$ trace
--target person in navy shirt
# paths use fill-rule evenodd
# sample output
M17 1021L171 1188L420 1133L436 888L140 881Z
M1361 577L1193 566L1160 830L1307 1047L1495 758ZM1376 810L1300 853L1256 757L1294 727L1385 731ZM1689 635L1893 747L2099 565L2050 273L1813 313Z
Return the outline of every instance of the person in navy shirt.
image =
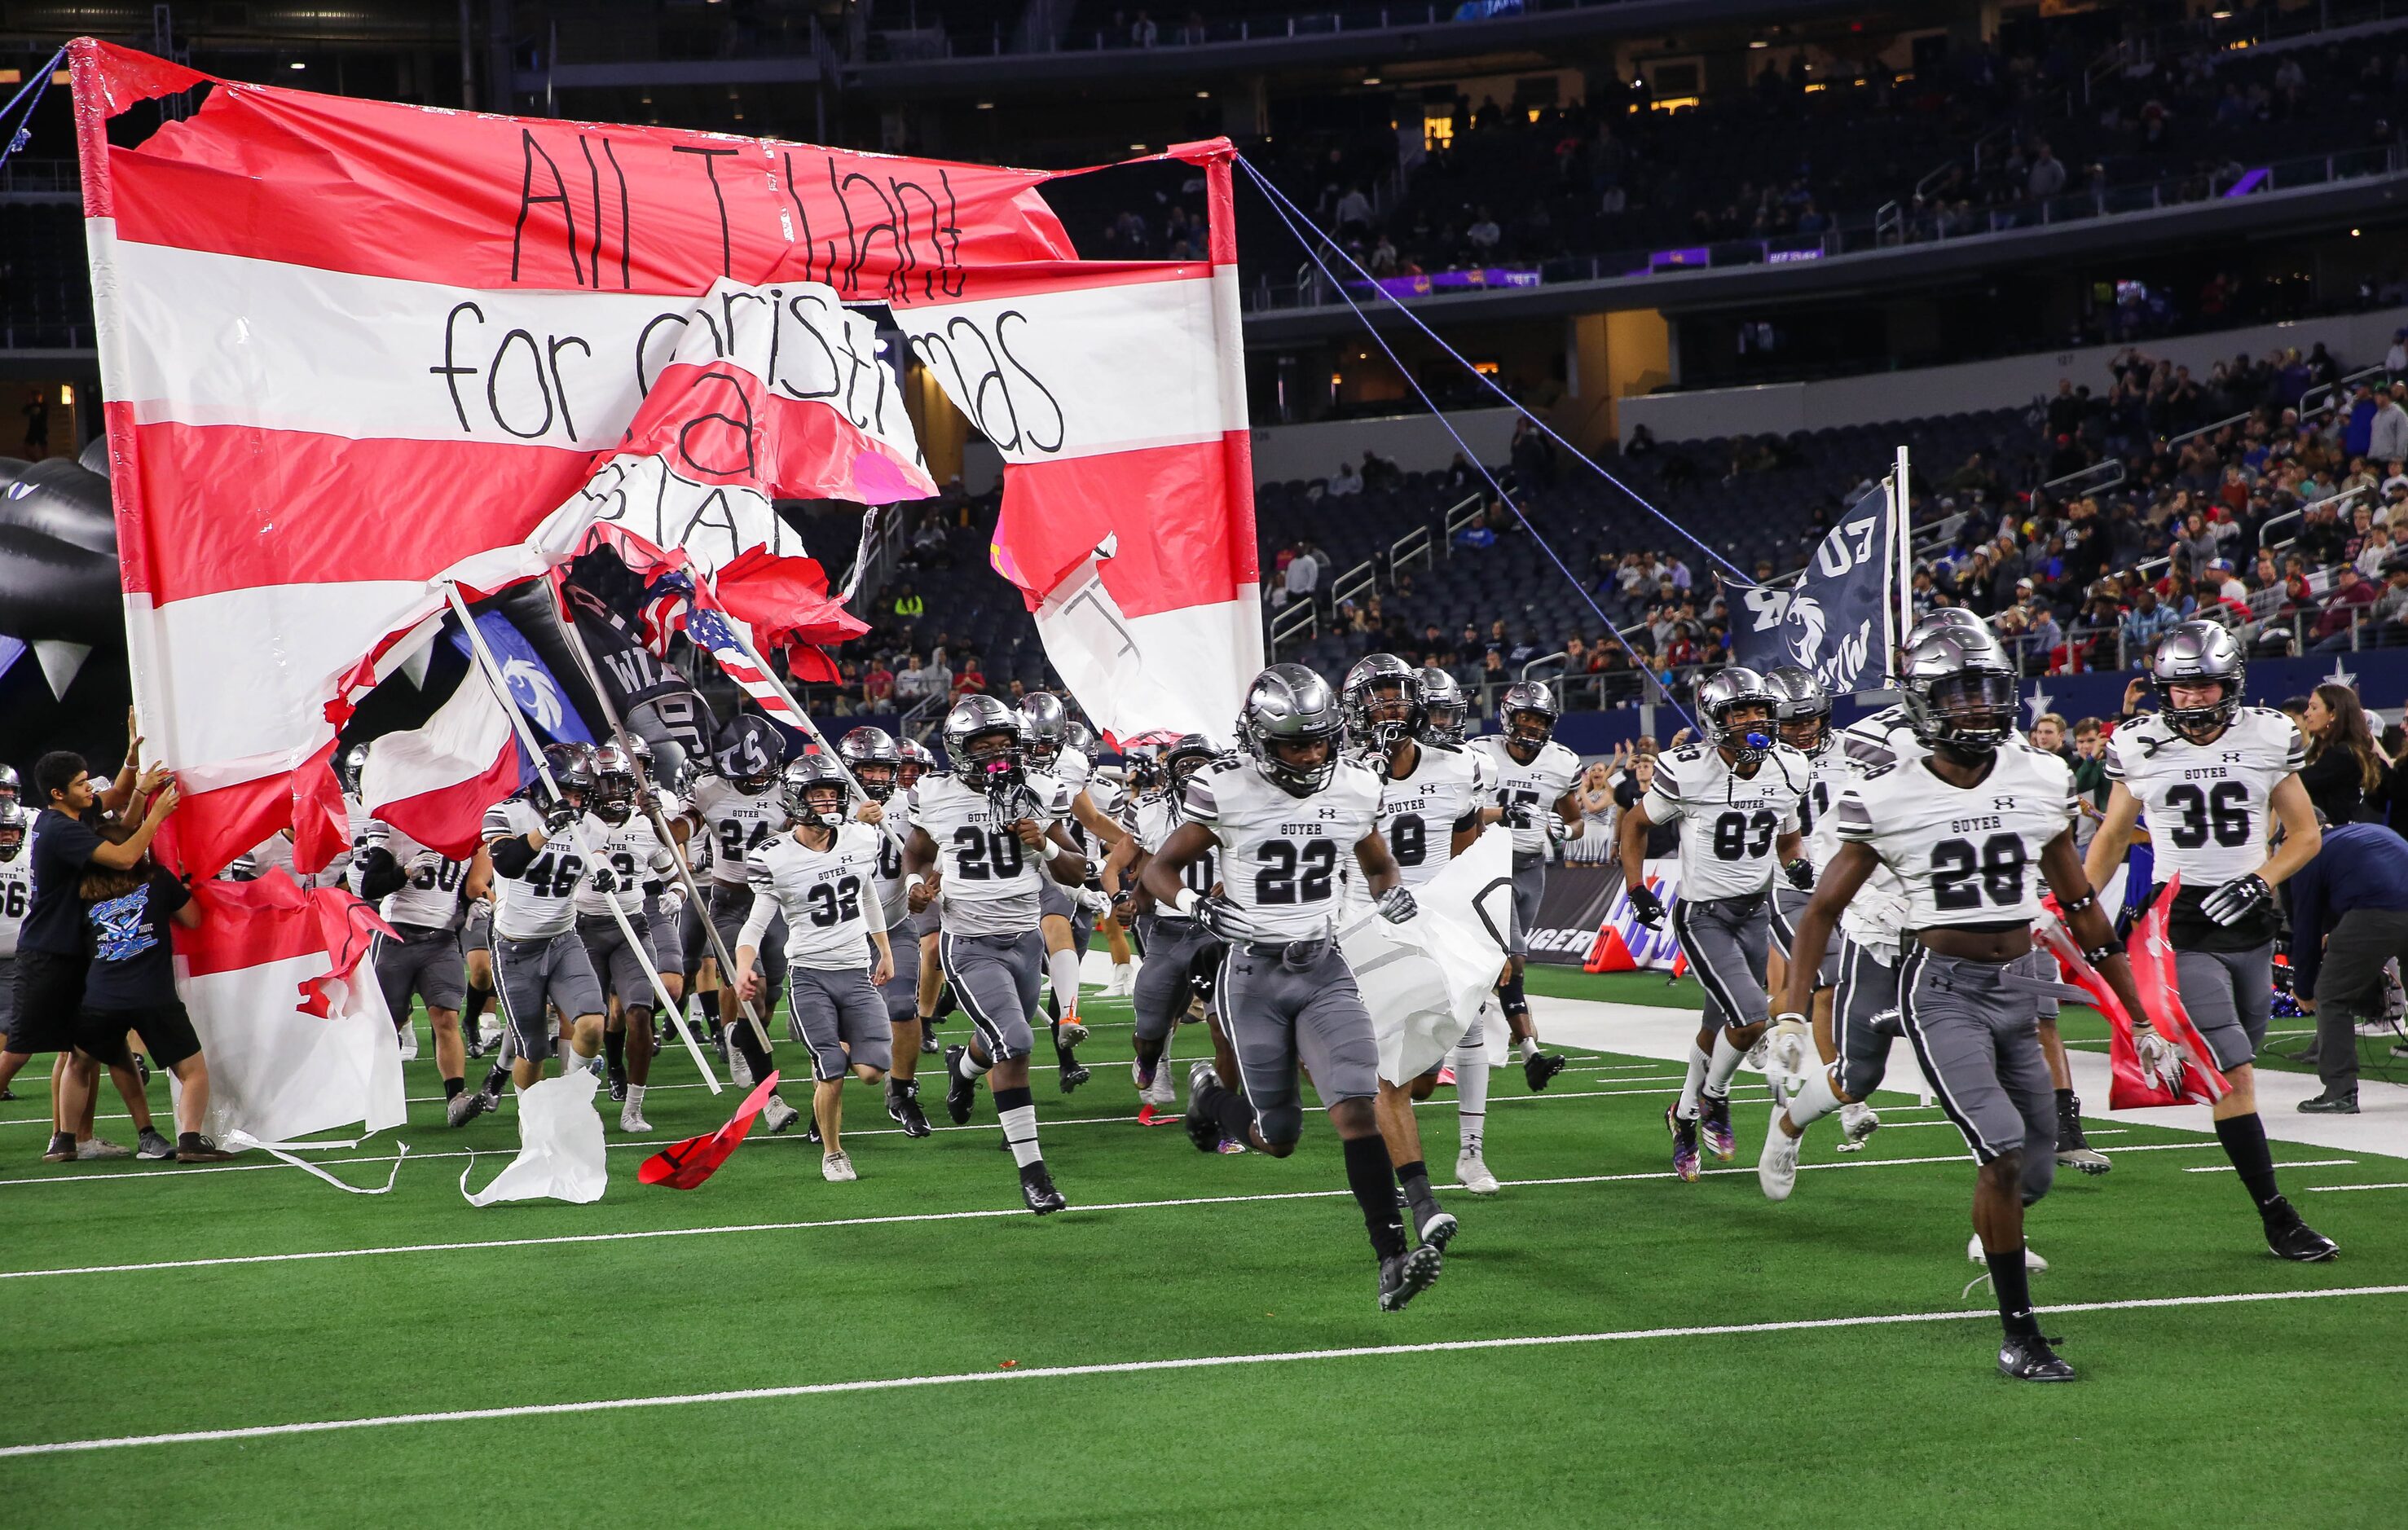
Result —
M2291 922L2289 955L2295 995L2317 1016L2317 1068L2325 1087L2322 1094L2299 1105L2305 1113L2357 1114L2358 1058L2355 1023L2359 1012L2380 1013L2383 967L2393 957L2408 958L2408 841L2382 823L2341 823L2325 828L2320 853L2282 886Z

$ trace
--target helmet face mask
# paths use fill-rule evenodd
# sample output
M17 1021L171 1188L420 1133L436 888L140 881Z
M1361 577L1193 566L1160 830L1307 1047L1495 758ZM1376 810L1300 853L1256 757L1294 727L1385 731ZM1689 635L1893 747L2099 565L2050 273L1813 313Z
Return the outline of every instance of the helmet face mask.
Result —
M780 782L781 807L796 824L837 830L846 822L852 793L841 767L825 756L813 754L801 757L786 766Z
M838 744L838 753L850 768L863 794L872 802L882 803L890 799L901 775L903 756L892 737L882 729L865 726L850 730Z
M1783 742L1812 757L1820 755L1831 742L1833 707L1828 691L1813 672L1799 665L1786 665L1769 671L1763 678L1773 694L1776 730Z
M1523 681L1507 688L1498 708L1498 723L1509 754L1520 764L1531 764L1551 741L1558 712L1551 690L1536 682Z
M13 799L0 801L0 864L11 863L23 848L31 816Z
M595 784L591 751L583 746L572 744L553 744L544 749L545 763L559 790L561 799L581 812L594 799Z
M1743 666L1731 665L1703 681L1697 690L1697 712L1703 738L1734 764L1753 765L1766 758L1772 749L1779 694L1764 677Z
M2014 736L2018 707L2015 679L2012 675L1986 671L1970 671L1925 681L1909 693L1921 698L1929 734L1928 743L1969 754L1988 754ZM1927 724L1918 719L1917 733L1925 733Z
M592 759L595 785L592 798L596 815L614 826L627 822L633 813L638 785L632 759L615 745L604 745L595 751Z
M1052 772L1069 737L1068 711L1060 698L1048 692L1036 692L1025 697L1019 713L1027 765L1040 772Z
M1425 718L1418 673L1393 653L1374 653L1358 662L1347 674L1342 692L1342 713L1350 745L1367 755L1386 756L1417 733Z
M1418 736L1427 742L1459 747L1465 740L1469 720L1469 706L1456 681L1445 670L1427 666L1419 672L1424 720Z

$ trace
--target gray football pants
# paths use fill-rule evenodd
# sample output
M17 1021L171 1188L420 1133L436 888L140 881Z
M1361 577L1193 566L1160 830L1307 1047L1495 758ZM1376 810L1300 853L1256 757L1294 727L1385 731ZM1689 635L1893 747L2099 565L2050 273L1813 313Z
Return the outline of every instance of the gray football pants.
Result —
M1371 1022L1352 971L1334 940L1231 945L1223 960L1215 994L1222 1022L1239 1060L1245 1094L1255 1111L1259 1135L1275 1148L1300 1138L1303 1118L1299 1067L1308 1073L1326 1108L1349 1099L1372 1099L1378 1093L1379 1051Z
M2253 1062L2266 1034L2272 1014L2272 941L2247 951L2175 951L2176 980L2185 1009L2208 1047L2218 1068L2225 1071ZM2328 953L2328 966L2319 972L2319 988L2331 959ZM2374 976L2379 980L2381 957L2377 958ZM2346 1051L2355 1057L2354 1039Z
M1727 1027L1758 1024L1769 1019L1770 1002L1766 988L1768 955L1770 938L1770 899L1762 894L1740 897L1699 901L1677 898L1672 910L1673 929L1691 969L1705 992L1704 1025Z
M1177 1022L1185 1017L1192 998L1190 973L1197 954L1213 943L1211 933L1192 920L1155 917L1147 927L1144 956L1135 979L1132 999L1135 1012L1135 1035L1138 1041L1159 1044L1170 1036Z
M1899 997L1905 1031L1940 1104L1982 1165L2020 1150L2023 1201L2028 1205L2045 1195L2054 1180L2057 1122L2053 1080L2039 1039L2035 980L2014 963L1991 964L1943 956L1918 943L1909 946L1899 974Z

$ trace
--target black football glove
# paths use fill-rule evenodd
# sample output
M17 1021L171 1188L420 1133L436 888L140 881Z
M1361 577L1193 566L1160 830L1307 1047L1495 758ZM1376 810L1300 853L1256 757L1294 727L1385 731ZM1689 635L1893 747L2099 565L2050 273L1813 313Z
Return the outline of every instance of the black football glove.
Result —
M1526 829L1533 827L1536 822L1533 805L1518 801L1503 805L1500 821L1507 827L1516 829Z
M555 836L566 833L580 816L578 810L564 801L555 801L544 811L543 825L548 836Z
M596 869L591 879L591 888L597 893L612 893L618 891L618 880L614 873L608 867Z
M1232 900L1222 894L1212 894L1200 899L1196 905L1194 917L1212 935L1225 941L1243 941L1251 938L1253 931L1251 917Z
M1783 870L1793 887L1801 892L1812 892L1814 882L1814 869L1811 862L1801 856L1784 864Z
M1660 928L1666 914L1666 908L1661 899L1653 889L1642 883L1636 883L1627 888L1627 895L1635 917L1640 923L1652 929Z
M2209 892L2201 901L2201 912L2217 925L2230 927L2245 922L2272 900L2272 891L2261 877L2251 873Z
M1383 918L1393 923L1403 923L1412 919L1417 911L1417 903L1408 889L1400 886L1392 888L1377 899L1375 906Z

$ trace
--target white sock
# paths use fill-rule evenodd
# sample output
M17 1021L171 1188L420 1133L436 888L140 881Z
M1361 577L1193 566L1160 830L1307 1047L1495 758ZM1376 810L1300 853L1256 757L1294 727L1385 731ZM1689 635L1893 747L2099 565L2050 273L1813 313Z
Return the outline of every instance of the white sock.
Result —
M1000 1112L1000 1122L1017 1164L1024 1167L1041 1161L1041 1152L1037 1135L1036 1115L1033 1105L1018 1107Z
M1517 1051L1519 1059L1526 1062L1539 1054L1540 1046L1534 1034L1523 1037L1517 1044Z
M1790 1098L1785 1110L1791 1124L1802 1131L1813 1122L1839 1109L1842 1103L1831 1086L1828 1069L1819 1066L1813 1069L1800 1091Z
M1068 1018L1077 1010L1082 958L1075 949L1067 948L1047 956L1047 969L1053 993L1065 1019Z
M1704 1085L1704 1093L1719 1097L1727 1094L1728 1081L1745 1054L1732 1044L1727 1029L1717 1033Z
M630 1084L627 1088L626 1107L640 1115L644 1095L648 1086Z
M1449 1064L1454 1068L1458 1094L1459 1133L1462 1152L1477 1155L1481 1151L1490 1070L1484 1036L1469 1036L1450 1053Z
M1676 1114L1680 1119L1694 1120L1700 1116L1699 1091L1711 1062L1709 1054L1693 1043L1687 1062L1686 1076L1676 1108Z
M968 1077L976 1078L984 1076L993 1066L992 1061L981 1061L974 1051L964 1047L959 1063L960 1071Z

